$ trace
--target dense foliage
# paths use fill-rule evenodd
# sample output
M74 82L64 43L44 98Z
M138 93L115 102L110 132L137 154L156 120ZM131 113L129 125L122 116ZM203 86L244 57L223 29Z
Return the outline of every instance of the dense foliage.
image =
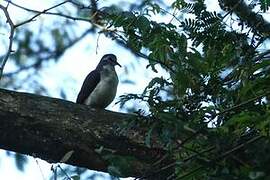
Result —
M159 23L151 20L151 16L168 12L155 3L149 0L139 13L118 11L111 13L107 16L110 26L116 27L116 37L122 41L137 54L145 53L150 65L155 72L155 66L159 64L171 75L167 80L160 76L154 78L145 89L143 94L130 94L122 97L122 103L131 99L137 99L147 102L150 110L146 114L151 118L146 122L136 122L142 126L150 126L149 131L144 143L151 147L151 135L157 134L162 145L175 160L173 163L164 165L157 174L174 167L174 172L169 175L167 179L269 179L269 169L266 165L270 162L269 151L269 96L270 92L269 81L269 51L261 48L266 42L268 36L263 33L261 29L257 29L242 12L236 12L241 18L234 16L235 4L230 4L238 1L219 1L224 11L216 12L208 11L204 1L197 1L192 4L188 4L183 1L175 1L170 8L175 10L171 21ZM242 6L242 8L249 8L250 12L256 7L266 11L269 1L254 2L248 6ZM177 19L177 15L185 12L194 15L194 18ZM255 14L251 18L255 19L259 13ZM229 24L228 19L235 22ZM139 111L143 116L146 112Z
M58 58L67 49L88 33L94 33L101 25L103 33L138 56L147 59L149 63L148 69L157 72L157 76L151 81L142 94L130 94L122 96L120 102L123 107L126 101L137 99L148 104L149 110L142 109L137 112L145 120L134 120L124 128L127 132L132 127L149 127L144 143L149 147L153 147L156 142L169 152L167 156L175 161L163 162L168 158L163 158L153 163L153 172L146 172L146 178L164 174L169 179L269 179L270 147L269 137L270 113L269 99L270 95L270 59L268 45L270 25L261 15L269 10L270 1L260 0L244 2L236 0L219 0L219 8L218 12L208 10L209 5L203 0L187 3L183 0L177 0L168 6L162 1L145 0L132 5L129 10L121 9L120 5L97 9L87 5L72 3L78 10L77 14L78 20L86 21L88 13L82 13L91 10L95 16L89 21L93 26L78 37L71 37L73 24L69 24L70 29L61 29L59 24L50 31L55 46L46 46L39 39L33 40L31 30L19 31L14 41L17 41L21 52L25 50L35 65L29 67L40 68L45 59ZM22 70L26 69L30 63L24 60L23 54L17 53L11 57ZM157 66L161 66L168 73L169 77L164 76L157 71ZM7 79L15 76L11 75L4 75L4 82L14 82ZM31 42L37 45L35 49L25 45ZM152 20L154 17L167 18L163 21ZM124 160L118 158L115 162ZM116 164L114 168L118 170Z

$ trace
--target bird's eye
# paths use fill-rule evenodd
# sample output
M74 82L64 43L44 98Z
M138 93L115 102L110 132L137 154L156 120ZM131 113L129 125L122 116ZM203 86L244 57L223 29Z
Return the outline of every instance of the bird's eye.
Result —
M114 62L114 59L113 58L109 58L109 61Z

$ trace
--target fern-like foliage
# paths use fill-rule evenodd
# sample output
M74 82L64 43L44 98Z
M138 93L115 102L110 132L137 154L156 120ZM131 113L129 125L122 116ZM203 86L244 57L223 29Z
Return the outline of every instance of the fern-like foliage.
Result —
M224 31L224 26L221 18L216 12L212 12L202 11L199 16L194 19L187 19L181 23L181 26L185 32L187 32L193 42L195 46L197 46L202 43L211 39L213 34L220 34L221 31Z
M228 26L222 17L217 13L208 11L203 0L194 1L191 5L181 0L176 0L173 4L173 8L182 12L193 14L195 18L184 19L180 24L153 21L149 15L131 12L123 12L109 16L110 25L121 29L125 42L135 53L140 54L144 51L150 67L157 73L155 66L159 65L167 71L170 77L166 80L160 76L152 79L142 94L130 94L122 96L120 102L122 106L129 100L143 101L148 107L147 118L137 120L135 125L150 128L145 137L145 143L148 147L152 147L152 139L158 141L170 154L176 160L174 168L173 179L260 179L260 176L269 178L269 168L264 167L265 162L269 163L270 159L257 161L260 155L255 153L259 146L262 154L267 154L269 147L269 141L264 140L251 147L245 147L248 151L236 151L240 146L244 150L244 146L260 136L269 137L269 96L270 92L269 85L269 53L257 56L259 52L257 48L260 38L255 32L245 30L236 30ZM161 9L156 4L151 7L155 14ZM256 168L263 172L257 176ZM269 7L266 1L260 1L265 3L265 9ZM257 158L247 158L255 155Z
M268 10L270 6L270 0L260 0L261 8L263 11L264 12L268 11Z

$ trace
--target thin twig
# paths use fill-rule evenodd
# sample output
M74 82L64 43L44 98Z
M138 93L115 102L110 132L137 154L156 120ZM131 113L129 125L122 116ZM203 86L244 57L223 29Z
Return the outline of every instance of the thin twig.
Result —
M173 20L174 19L176 19L181 25L181 20L176 16L177 12L176 14L177 9L174 9L174 12L172 13L162 8L160 8L160 10L167 14L170 14L168 15L172 16L172 18L169 22L170 24Z
M56 52L59 50L53 51L49 52L49 55L38 59L39 60L29 65L25 66L23 66L14 71L3 74L3 77L8 77L26 70L28 70L37 66L40 66L44 60L47 60L53 58L57 58L58 56ZM87 29L86 31L81 34L81 35L76 38L75 38L68 44L62 49L61 50L61 54L62 54L69 48L73 46L78 42L88 35L91 31L91 29ZM33 54L39 54L39 51L38 51Z
M39 14L43 14L50 15L59 16L65 18L70 19L75 21L76 20L88 22L90 22L91 19L76 17L68 15L63 14L61 13L51 12L47 12L30 9L17 4L13 2L10 2L10 4L16 7L26 11Z
M0 8L4 13L7 20L7 24L8 23L10 27L9 42L8 49L4 57L0 66L0 81L3 73L3 71L5 66L11 53L12 51L13 53L12 47L13 43L14 33L15 29L13 21L12 21L7 9L7 7L5 7L0 4Z
M250 99L248 99L248 100L236 105L226 109L216 114L216 116L224 114L226 114L226 113L239 108L244 106L254 101L264 97L270 94L270 92L267 92L261 95L259 95ZM213 121L214 118L212 118L210 122Z
M75 21L81 21L85 22L90 23L94 26L101 29L104 29L104 27L99 24L96 23L92 21L94 17L95 16L93 16L89 18L85 18L77 17L69 15L64 14L59 12L50 12L43 10L45 11L40 11L27 8L17 4L13 2L10 2L10 4L14 6L29 12L36 13L41 15L42 14L56 16L68 19ZM80 6L80 5L76 3L71 0L68 0L68 2L73 4L79 7L80 7L83 6L82 8L92 9L89 7L84 7L83 5ZM103 13L105 12L99 11L97 9L98 13Z
M238 145L231 149L223 153L218 157L217 156L216 160L219 160L225 157L238 150L242 148L247 145L257 141L262 138L264 137L262 136L257 136L253 138L239 145Z
M46 179L40 165L37 158L34 158L40 172L42 177L42 180L46 180Z
M29 19L24 21L20 23L15 25L15 28L23 25L32 21L37 17L49 11L50 10L51 10L64 4L69 2L69 0L65 0L67 1L64 1L60 3L49 8L39 12L35 15Z
M188 173L185 174L179 177L176 178L178 179L183 179L188 176L194 173L203 168L203 166L199 166L201 167L198 167L194 169Z
M46 12L62 5L68 2L70 2L70 0L67 0L51 7L40 12L39 12L35 15L29 19L22 22L18 24L14 24L9 14L8 10L8 6L6 7L0 4L0 8L4 13L7 20L8 25L9 23L10 29L9 42L8 49L1 63L0 68L0 81L3 74L3 71L6 64L10 55L13 51L12 48L14 36L15 30L18 27L28 23L34 20L34 19L42 14L46 13ZM6 0L7 3L8 1L8 5L10 4L14 5L15 4L10 1Z
M68 179L68 180L72 180L72 179L60 165L58 163L57 168L58 166L63 173Z
M253 59L253 60L251 61L256 62L264 58L265 56L270 54L270 49L268 50L264 51L266 52L261 53L257 56L254 58Z
M216 148L213 146L209 148L197 153L195 153L192 155L182 160L183 164L184 163L191 160L192 159L200 155L203 155L205 153L210 152ZM176 161L172 162L168 164L167 165L162 167L156 171L151 173L152 174L143 177L142 179L146 178L147 177L153 176L159 173L175 166L176 166L176 162L174 162ZM155 165L157 164L156 162Z
M231 149L221 154L221 155L214 159L209 162L209 163L213 162L211 163L216 163L216 161L220 160L238 150L239 150L245 146L249 144L251 144L257 141L262 138L264 137L262 136L257 136L253 138L239 145L238 145ZM205 168L207 166L200 166L196 168L188 173L185 174L179 177L176 178L178 179L182 179L192 174L201 169Z
M96 54L98 54L99 44L99 39L101 34L99 33L97 38L96 47Z
M214 117L213 117L206 123L209 123L215 120L216 117L227 113L233 110L237 109L246 105L256 100L266 96L270 94L270 92L267 92L261 95L259 95L241 103L226 109L215 114ZM203 131L205 126L204 126L200 128L196 131L196 132L184 140L183 141L180 145L183 145L188 142L188 141L193 139L197 136Z

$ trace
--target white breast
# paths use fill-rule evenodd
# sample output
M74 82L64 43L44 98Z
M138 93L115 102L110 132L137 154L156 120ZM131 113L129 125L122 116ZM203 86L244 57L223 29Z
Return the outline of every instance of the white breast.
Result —
M118 78L114 68L114 66L109 65L105 65L107 66L104 66L101 72L100 81L89 97L86 99L85 104L95 108L104 108L108 106L113 100L115 97L117 89L118 82Z

